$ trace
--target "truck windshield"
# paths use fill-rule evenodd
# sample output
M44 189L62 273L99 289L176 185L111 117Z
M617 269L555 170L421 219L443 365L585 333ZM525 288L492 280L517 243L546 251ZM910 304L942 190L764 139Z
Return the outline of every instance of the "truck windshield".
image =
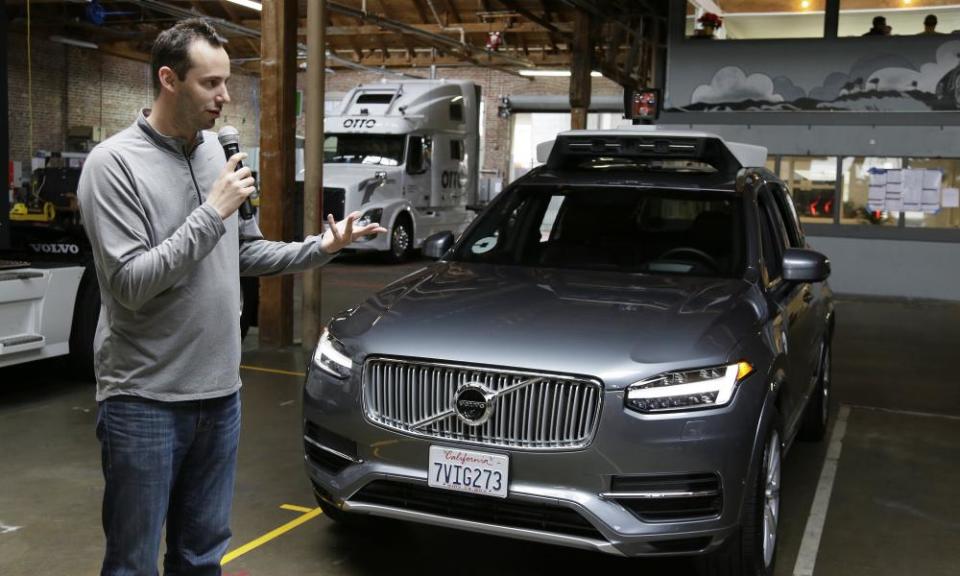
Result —
M508 192L486 211L458 244L452 258L457 261L553 268L619 271L641 273L724 277L739 277L743 274L745 237L740 197L728 192L596 187L520 186Z
M389 166L397 166L403 163L405 135L371 134L326 134L324 145L324 163L341 163Z

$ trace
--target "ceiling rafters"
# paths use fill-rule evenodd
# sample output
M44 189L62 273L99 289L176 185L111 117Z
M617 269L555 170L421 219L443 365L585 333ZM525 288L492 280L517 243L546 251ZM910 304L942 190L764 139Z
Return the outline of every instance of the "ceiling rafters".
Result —
M588 13L598 29L603 27L592 57L595 67L618 81L654 78L653 68L661 63L663 47L654 36L662 36L667 11L662 0L335 0L328 4L325 39L328 49L339 56L339 63L331 62L331 67L345 66L343 56L359 63L401 67L419 66L427 62L447 66L458 61L515 72L520 68L534 66L569 66L573 40L572 24L578 11ZM58 1L58 10L40 11L40 18L34 20L35 29L47 34L62 34L76 39L94 41L113 52L142 60L149 57L149 44L159 31L175 19L201 15L210 18L219 31L231 41L229 49L239 68L255 72L259 69L260 21L256 12L233 5L224 0L99 0L108 13L106 22L95 25L85 18L83 2ZM490 32L502 32L508 41L496 50L488 50L483 44ZM108 16L115 12L129 11L135 5L137 17ZM298 42L305 43L305 26L301 18ZM366 5L368 18L357 18L361 5ZM355 13L337 12L338 2ZM7 0L8 10L19 3L23 0ZM18 30L20 25L13 21L10 30Z

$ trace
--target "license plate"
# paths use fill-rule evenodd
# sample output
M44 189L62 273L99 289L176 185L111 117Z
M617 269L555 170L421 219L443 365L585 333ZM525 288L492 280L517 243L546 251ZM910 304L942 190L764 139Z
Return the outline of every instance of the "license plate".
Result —
M433 487L503 498L507 497L509 456L470 451L439 446L430 446L428 485Z

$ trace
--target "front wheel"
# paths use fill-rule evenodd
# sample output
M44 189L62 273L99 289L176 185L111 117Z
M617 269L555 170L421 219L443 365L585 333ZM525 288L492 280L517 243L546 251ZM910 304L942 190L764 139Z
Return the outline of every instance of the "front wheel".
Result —
M708 558L705 573L711 576L771 576L774 571L777 550L780 507L782 447L779 419L773 418L766 432L763 450L753 464L753 472L746 488L739 530L724 544L723 548Z
M401 215L396 220L390 234L390 248L387 256L389 261L395 263L399 263L408 259L412 253L413 243L413 235L412 226L409 219L406 215Z

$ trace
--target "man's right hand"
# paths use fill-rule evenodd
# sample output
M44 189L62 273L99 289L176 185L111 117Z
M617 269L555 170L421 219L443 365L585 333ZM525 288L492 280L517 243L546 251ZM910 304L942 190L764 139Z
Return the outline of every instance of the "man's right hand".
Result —
M218 213L222 219L226 219L232 215L250 195L255 192L255 181L249 167L245 166L236 171L237 164L248 157L246 153L237 153L230 157L211 189L206 200Z

